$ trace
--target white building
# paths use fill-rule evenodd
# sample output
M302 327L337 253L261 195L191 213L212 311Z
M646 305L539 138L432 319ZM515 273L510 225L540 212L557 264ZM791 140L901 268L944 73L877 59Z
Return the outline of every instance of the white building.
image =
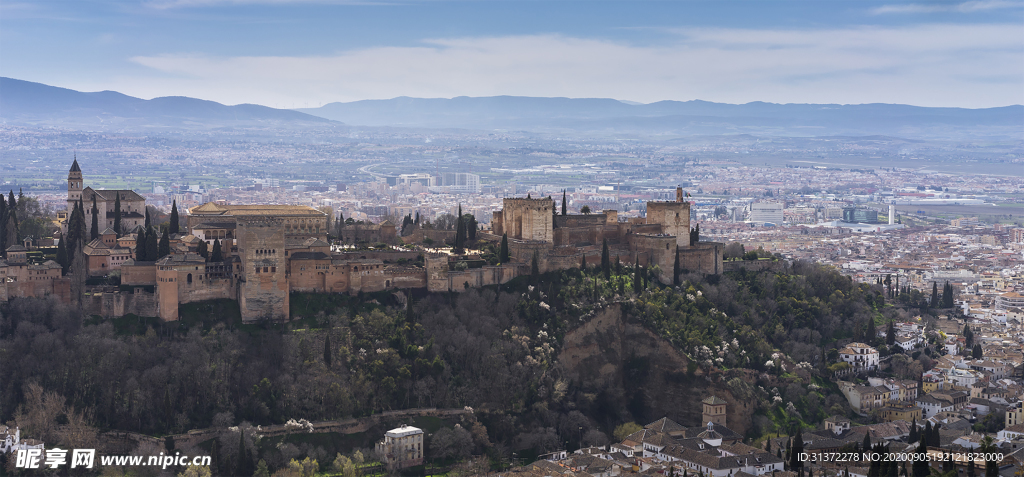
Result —
M404 425L386 432L384 439L376 443L376 452L386 466L391 469L395 469L421 465L423 461L423 431L418 428Z
M783 207L783 203L761 202L750 204L750 212L749 219L751 222L768 223L772 223L778 225L782 225L784 218Z
M839 352L839 356L842 361L850 364L853 368L861 370L869 370L877 368L879 361L879 353L875 348L863 343L855 342L848 345Z

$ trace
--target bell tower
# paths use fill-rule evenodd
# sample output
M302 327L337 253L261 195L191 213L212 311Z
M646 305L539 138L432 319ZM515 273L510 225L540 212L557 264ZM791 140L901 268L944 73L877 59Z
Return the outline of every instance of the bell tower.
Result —
M81 199L83 190L83 179L82 172L76 158L71 166L68 177L68 193L69 211L71 208L71 204Z

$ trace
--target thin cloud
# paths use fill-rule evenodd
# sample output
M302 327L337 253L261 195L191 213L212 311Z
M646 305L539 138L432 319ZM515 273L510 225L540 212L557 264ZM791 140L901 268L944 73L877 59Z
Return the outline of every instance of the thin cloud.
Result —
M138 56L131 60L153 71L145 79L123 78L115 89L143 97L182 94L233 104L247 102L283 107L315 106L327 102L406 96L437 97L509 95L624 98L644 102L698 99L735 103L762 101L785 103L860 103L883 102L938 106L985 107L1024 103L1020 88L1024 80L1024 43L1017 24L941 25L831 29L804 31L706 28L683 30L671 44L641 46L607 40L551 35L431 39L410 47L380 47L352 50L329 56L260 56L214 57L203 55Z
M1015 1L1003 0L977 0L960 3L943 4L939 3L920 4L916 3L904 4L885 5L872 9L871 13L876 15L887 14L909 14L950 12L959 13L970 13L1009 8L1020 8L1024 7L1024 3Z

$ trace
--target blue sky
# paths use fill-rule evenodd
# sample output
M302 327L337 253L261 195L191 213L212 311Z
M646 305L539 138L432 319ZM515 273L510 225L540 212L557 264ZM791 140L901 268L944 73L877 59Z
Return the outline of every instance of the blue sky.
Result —
M696 99L733 103L764 101L783 103L900 103L927 106L988 107L1024 103L1024 0L937 1L741 0L620 1L254 0L31 1L0 0L0 75L86 91L113 90L145 98L180 94L232 104L248 102L278 107L314 107L328 102L408 96L438 97L502 95L604 97L643 102Z

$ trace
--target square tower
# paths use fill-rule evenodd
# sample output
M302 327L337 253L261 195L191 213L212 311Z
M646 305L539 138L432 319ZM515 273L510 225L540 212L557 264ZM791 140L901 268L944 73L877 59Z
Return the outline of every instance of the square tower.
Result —
M550 243L554 243L554 235L553 231L554 225L553 215L554 209L554 200L546 198L535 199L529 198L504 198L500 229L511 238L522 240L531 240L542 241Z
M711 396L702 400L702 406L703 410L702 415L702 423L706 424L710 422L724 426L726 426L726 410L727 402L724 400L715 396Z
M690 204L686 202L653 201L647 203L646 224L660 224L662 227L662 233L674 236L678 247L689 247L690 217Z

